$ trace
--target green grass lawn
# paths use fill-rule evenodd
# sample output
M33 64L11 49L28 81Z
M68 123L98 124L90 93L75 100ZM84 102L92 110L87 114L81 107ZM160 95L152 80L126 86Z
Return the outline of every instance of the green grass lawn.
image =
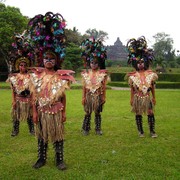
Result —
M102 116L102 124L103 136L96 136L94 132L94 115L93 113L91 124L91 131L89 136L83 136L80 131L84 114L81 102L82 92L80 89L66 91L67 99L67 120L65 124L65 143L64 156L68 169L63 172L56 169L54 162L54 151L51 143L49 143L47 164L39 170L32 169L32 165L37 161L37 141L35 137L29 135L28 130L27 123L23 121L20 125L20 134L16 137L11 137L12 124L10 116L11 102L11 90L0 89L0 179L4 180L8 179L19 180L25 179L56 180L98 180L145 179L143 180L156 179L180 179L180 144L179 140L180 134L180 102L180 90L163 90L157 89L156 94L157 102L155 114L156 122L156 131L159 137L154 139L149 136L149 131L147 121L147 117L143 115L145 135L145 138L139 138L135 124L134 115L130 111L130 107L129 103L130 93L128 90L119 91L113 90L107 90L107 99Z

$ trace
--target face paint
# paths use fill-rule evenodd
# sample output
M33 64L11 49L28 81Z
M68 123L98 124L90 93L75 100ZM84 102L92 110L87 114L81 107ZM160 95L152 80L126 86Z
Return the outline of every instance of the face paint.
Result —
M43 60L45 65L47 62L48 64L48 62L52 64L53 65L55 65L55 58L54 57L52 58L45 57Z
M98 69L98 61L91 61L90 64L92 70L94 70Z
M144 68L144 60L139 60L137 66L139 70L143 70Z
M25 62L21 62L19 65L19 68L20 72L25 72L27 69L27 64Z
M99 63L95 61L93 61L92 60L91 64L95 65Z
M45 54L43 61L44 62L44 66L47 68L53 68L54 67L56 63L56 59L53 54L49 53Z

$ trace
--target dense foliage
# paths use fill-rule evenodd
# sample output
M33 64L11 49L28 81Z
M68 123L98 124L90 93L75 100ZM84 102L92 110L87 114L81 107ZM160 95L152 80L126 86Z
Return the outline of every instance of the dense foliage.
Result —
M14 33L22 33L23 31L26 27L28 20L28 18L22 15L19 9L14 7L6 6L2 3L0 3L0 71L7 71L8 52L10 47L13 40L12 35L13 37Z
M173 48L173 39L167 34L163 33L158 33L152 37L156 38L155 39L155 42L153 46L153 47L155 54L156 62L155 60L155 65L157 66L161 66L162 68L171 67L171 68L178 67L178 64L176 60L175 51Z

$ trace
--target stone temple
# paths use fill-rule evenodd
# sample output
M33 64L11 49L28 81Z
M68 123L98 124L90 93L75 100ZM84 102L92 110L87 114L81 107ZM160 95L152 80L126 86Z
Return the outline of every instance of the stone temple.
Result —
M120 37L118 37L115 43L113 44L115 45L111 45L106 47L107 49L107 59L110 60L127 60L128 53L126 49L126 46L123 45L119 38Z

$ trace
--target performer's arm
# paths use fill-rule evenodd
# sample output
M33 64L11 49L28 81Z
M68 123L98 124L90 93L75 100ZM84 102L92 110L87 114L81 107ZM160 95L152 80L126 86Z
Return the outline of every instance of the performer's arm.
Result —
M102 99L102 104L104 104L106 100L106 79L105 79L102 84L102 89L101 93Z
M12 86L12 105L14 110L16 107L16 94Z
M84 105L86 101L86 90L85 86L83 86L82 99L82 105Z
M155 84L153 82L151 90L152 96L152 102L155 106L156 103L155 92Z
M131 94L130 101L131 107L133 105L134 93L134 89L132 85L131 86Z
M62 121L65 122L66 120L66 97L65 93L63 93L63 97L62 97L61 101L64 107L62 113Z
M36 123L38 122L38 114L36 101L34 93L33 92L31 96L32 100L32 104L33 116L33 122Z

